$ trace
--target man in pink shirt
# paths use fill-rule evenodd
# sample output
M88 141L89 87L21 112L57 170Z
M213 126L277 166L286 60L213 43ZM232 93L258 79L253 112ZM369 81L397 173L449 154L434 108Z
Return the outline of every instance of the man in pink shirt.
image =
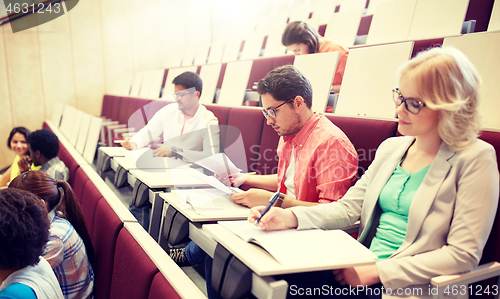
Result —
M258 83L258 92L262 95L263 113L268 123L281 136L277 150L279 159L278 174L272 175L240 174L232 177L233 183L237 185L245 184L251 187L248 191L231 196L235 202L250 207L266 205L273 193L277 191L282 193L280 200L276 200L276 205L285 208L295 206L303 206L336 201L342 197L354 181L358 166L358 159L356 150L345 134L325 117L312 111L312 88L309 80L305 77L294 67L290 65L286 65L273 70ZM228 183L227 178L223 182Z

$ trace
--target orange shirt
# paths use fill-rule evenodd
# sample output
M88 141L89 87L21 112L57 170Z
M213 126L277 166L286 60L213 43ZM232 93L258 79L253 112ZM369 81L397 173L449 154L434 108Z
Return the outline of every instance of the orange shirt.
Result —
M336 51L340 51L339 58L336 71L333 82L333 85L339 85L341 84L349 52L349 49L336 42L331 40L327 38L324 38L324 42L318 51L318 53L332 52Z
M342 197L354 182L358 167L358 157L355 148L344 133L328 119L315 113L296 135L284 136L280 138L277 151L279 159L278 170L278 188L282 193L286 193L285 180L285 175L293 148L295 163L294 176L293 180L296 198L301 201L325 203L336 201Z

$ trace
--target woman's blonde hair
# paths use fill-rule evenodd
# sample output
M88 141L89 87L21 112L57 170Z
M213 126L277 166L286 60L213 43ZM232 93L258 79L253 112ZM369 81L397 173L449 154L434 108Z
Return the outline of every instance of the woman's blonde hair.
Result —
M439 135L452 150L462 150L477 138L480 128L480 119L478 110L479 100L478 90L481 83L481 79L475 67L462 52L452 47L438 47L422 52L399 68L398 73L399 81L404 76L414 81L417 85L420 99L430 108L440 112L440 119L438 127Z

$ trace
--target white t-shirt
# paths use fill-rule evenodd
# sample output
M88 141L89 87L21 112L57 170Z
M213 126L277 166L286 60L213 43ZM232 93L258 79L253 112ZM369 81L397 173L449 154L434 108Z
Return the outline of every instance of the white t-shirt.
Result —
M166 146L180 148L184 150L203 151L210 149L211 153L218 153L219 149L219 135L218 120L212 112L208 110L201 104L192 118L186 120L182 111L179 110L177 103L172 103L159 110L149 121L147 125L131 138L131 141L136 143L138 148L144 147L153 141L158 139L163 133L163 141Z

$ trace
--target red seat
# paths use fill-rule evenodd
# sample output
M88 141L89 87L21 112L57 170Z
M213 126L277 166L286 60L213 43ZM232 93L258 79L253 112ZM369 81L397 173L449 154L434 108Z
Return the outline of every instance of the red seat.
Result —
M81 205L82 204L84 188L85 185L89 179L89 178L85 172L82 168L78 167L75 173L75 177L74 178L72 187L74 192L77 197L80 204Z
M82 197L80 203L82 211L83 212L86 225L89 235L92 236L93 232L95 218L96 208L98 203L103 197L97 188L91 180L88 180L84 186Z
M105 199L98 201L96 208L93 228L93 232L91 237L95 253L94 270L95 277L94 288L94 297L97 299L106 299L110 298L110 291L112 278L115 249L118 235L123 226L123 224L117 215Z
M260 142L260 146L259 150L258 159L256 162L256 170L257 174L266 175L272 174L276 174L278 165L277 148L279 141L279 136L274 129L270 126L266 124L266 120L264 119L262 134Z
M77 168L79 168L79 166L77 162L76 161L62 144L60 141L60 148L58 154L59 159L65 163L69 170L69 183L72 187L73 186Z
M114 299L132 298L137 299L147 299L151 285L153 281L153 277L159 272L156 266L141 246L126 228L120 231L117 239L115 252L110 294L109 298ZM155 298L166 298L164 293L162 296Z
M148 299L167 298L172 299L181 298L164 276L161 272L158 272L154 277L150 287Z
M345 117L329 115L327 117L345 133L356 149L358 153L359 164L358 171L358 175L360 178L374 159L376 150L381 143L388 138L395 136L397 128L397 122L371 119L367 119L351 117Z

